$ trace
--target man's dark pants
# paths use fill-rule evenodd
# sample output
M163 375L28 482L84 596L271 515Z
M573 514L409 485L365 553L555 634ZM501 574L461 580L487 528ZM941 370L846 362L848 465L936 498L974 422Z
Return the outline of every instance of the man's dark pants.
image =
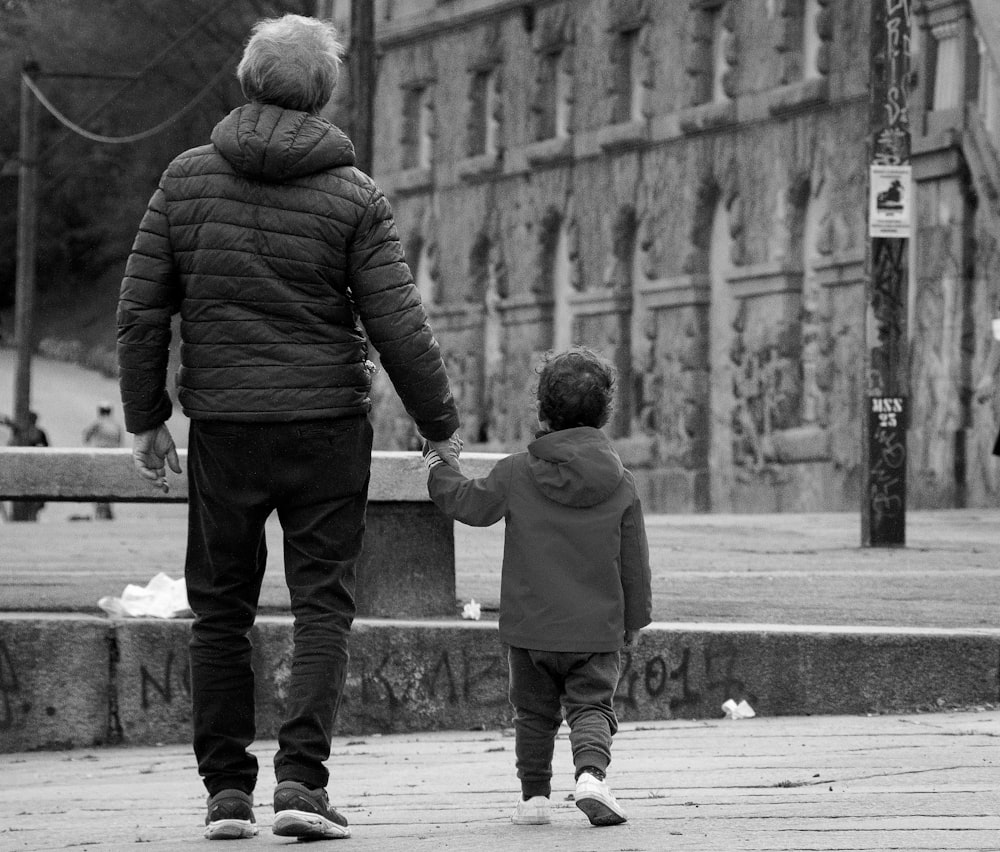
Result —
M285 716L275 760L276 779L326 787L331 733L346 678L348 637L355 612L354 596L356 564L362 548L372 445L372 428L366 416L333 420L253 424L192 420L188 451L189 523L185 578L189 603L195 615L190 646L195 755L209 795L230 787L252 792L257 778L257 758L246 751L255 738L254 676L249 635L255 618L266 562L265 520L275 510L283 531L285 572L294 620L294 646Z

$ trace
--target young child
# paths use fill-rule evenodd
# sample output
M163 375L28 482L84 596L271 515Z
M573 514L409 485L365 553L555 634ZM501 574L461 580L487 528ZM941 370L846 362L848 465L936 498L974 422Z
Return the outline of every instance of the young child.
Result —
M488 476L470 480L425 446L431 499L450 517L476 527L506 520L499 625L500 637L509 647L509 697L515 711L516 763L522 791L511 821L521 825L548 824L555 737L565 712L576 775L575 803L596 826L624 823L627 817L604 780L617 723L613 700L620 673L620 648L635 644L640 629L650 623L651 598L648 550L642 511L634 480L601 428L609 419L613 396L614 368L588 349L576 348L547 358L541 370L536 401L541 430L525 451L502 458Z

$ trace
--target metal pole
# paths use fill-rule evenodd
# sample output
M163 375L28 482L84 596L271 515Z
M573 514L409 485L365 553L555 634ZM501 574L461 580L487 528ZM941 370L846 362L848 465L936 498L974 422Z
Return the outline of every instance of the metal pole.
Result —
M35 268L38 114L38 102L25 81L38 74L38 65L29 61L24 64L21 84L19 170L15 302L15 344L17 356L14 391L14 444L27 444L29 420L35 277ZM11 521L36 521L39 504L33 501L13 501L11 507Z
M33 324L36 256L38 104L25 79L38 75L39 66L31 61L24 64L21 88L19 169L15 304L15 341L17 360L15 378L13 418L17 427L16 434L26 435L30 405L31 365L33 343Z
M908 393L909 383L907 349L908 241L914 207L910 165L910 132L908 110L909 41L911 0L873 0L871 7L870 60L870 138L868 223L869 227L868 284L866 289L865 394L863 411L862 546L903 546L905 541Z

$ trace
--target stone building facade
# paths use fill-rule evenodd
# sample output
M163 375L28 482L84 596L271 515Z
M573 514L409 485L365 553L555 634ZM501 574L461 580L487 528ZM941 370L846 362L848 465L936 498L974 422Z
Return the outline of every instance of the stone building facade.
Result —
M534 368L545 351L580 342L605 354L619 370L618 408L608 430L641 485L645 508L656 512L857 510L860 498L866 319L869 0L377 0L374 174L393 204L407 255L450 368L470 449L519 449L534 434ZM910 250L911 407L909 500L912 508L995 504L1000 483L989 450L1000 422L1000 403L977 404L971 394L990 342L990 319L1000 312L994 185L1000 187L991 53L991 14L967 0L913 0L911 118L918 213ZM376 388L375 425L382 448L410 446L413 429L382 379Z

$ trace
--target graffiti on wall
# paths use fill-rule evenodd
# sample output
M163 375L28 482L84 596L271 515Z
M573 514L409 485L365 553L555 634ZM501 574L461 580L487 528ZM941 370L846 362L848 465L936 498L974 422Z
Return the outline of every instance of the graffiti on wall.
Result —
M11 654L5 642L0 638L0 731L9 730L15 726L19 717L26 713L30 708L25 706L21 692L21 688L16 668Z

